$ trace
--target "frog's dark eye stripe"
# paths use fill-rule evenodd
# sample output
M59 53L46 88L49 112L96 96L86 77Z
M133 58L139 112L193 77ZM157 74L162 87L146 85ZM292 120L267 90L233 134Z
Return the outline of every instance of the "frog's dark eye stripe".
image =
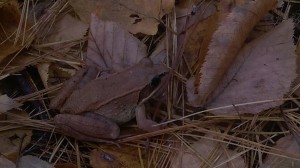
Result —
M167 74L167 72L161 74L154 76L156 77L153 77L150 83L151 88L152 87L156 87L160 84L161 80L161 78Z

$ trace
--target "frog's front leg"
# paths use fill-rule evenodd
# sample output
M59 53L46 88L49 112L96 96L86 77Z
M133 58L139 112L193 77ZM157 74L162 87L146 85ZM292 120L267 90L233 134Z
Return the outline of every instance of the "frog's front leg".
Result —
M96 141L100 139L114 139L118 138L120 133L120 129L119 127L114 121L99 114L91 112L86 112L79 115L67 114L59 114L54 117L54 120L55 124L60 131L67 135L75 138L75 139L87 141Z
M159 126L153 126L157 124L158 124L158 123L150 119L147 119L146 115L145 106L142 102L141 104L137 105L135 109L137 125L139 128L145 131L150 132L156 131L161 129L161 127Z

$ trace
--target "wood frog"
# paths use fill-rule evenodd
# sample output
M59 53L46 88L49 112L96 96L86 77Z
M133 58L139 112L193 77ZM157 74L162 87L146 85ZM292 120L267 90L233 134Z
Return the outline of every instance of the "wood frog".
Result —
M140 98L140 93L142 89L149 85L151 80L156 76L168 71L163 65L154 65L149 58L144 58L137 64L121 72L113 74L103 78L94 79L78 90L72 91L75 87L71 84L80 82L86 71L84 70L78 71L74 78L66 82L66 85L72 85L65 89L72 90L70 91L65 91L63 87L60 95L51 102L50 107L59 109L61 113L66 113L56 115L54 119L56 126L64 133L80 140L94 141L100 138L109 139L114 139L118 138L120 132L119 125L129 121L135 117L135 108ZM143 125L143 121L137 121L138 125ZM145 119L144 115L139 114L139 118ZM153 123L148 121L144 123Z

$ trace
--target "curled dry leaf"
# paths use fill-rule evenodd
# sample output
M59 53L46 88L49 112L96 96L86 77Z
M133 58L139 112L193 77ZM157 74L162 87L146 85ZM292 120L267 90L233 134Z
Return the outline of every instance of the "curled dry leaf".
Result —
M292 82L296 76L296 60L295 47L293 44L293 29L294 25L292 20L287 20L280 24L272 31L270 31L256 40L246 45L239 53L235 62L229 70L223 84L220 84L225 88L221 88L223 91L212 103L207 106L211 108L234 104L258 101L263 100L274 100L281 99L285 93L289 91ZM280 105L283 101L276 101L274 102L244 106L234 108L212 111L216 114L221 114L225 113L229 114L246 113L251 113L256 114L266 109Z
M95 15L93 13L91 22L87 53L87 61L88 65L90 60L99 67L106 69L113 70L116 72L122 71L123 69L133 65L139 62L143 58L147 56L146 45L140 41L131 34L129 33L119 25L117 23L109 21L104 21L100 19Z
M200 83L198 87L194 85L195 78L190 78L187 87L188 96L188 100L192 105L199 106L204 105L211 100L216 97L216 95L220 93L220 90L215 90L221 81L223 81L225 74L226 76L227 71L235 59L238 52L242 46L245 40L255 25L269 10L273 8L277 1L275 0L265 0L263 1L250 1L234 9L222 23L218 29L214 34L207 54L205 60L200 71Z
M263 164L259 167L264 168L283 168L296 167L300 167L300 162L299 160L295 160L291 158L289 158L277 156L271 154L267 156L267 157ZM294 135L290 135L279 139L274 147L274 148L283 150L286 152L294 154L299 156L300 158L300 147L298 142L297 144L297 140L292 136ZM272 153L272 151L269 152Z
M82 20L89 22L90 14L96 11L97 15L102 19L106 21L113 21L122 25L129 31L134 34L138 33L142 33L152 35L156 34L157 30L157 25L159 24L159 20L166 12L170 12L174 7L175 3L175 0L150 0L152 1L144 0L133 1L121 0L101 0L95 1L95 0L87 2L83 0L70 0L70 3Z

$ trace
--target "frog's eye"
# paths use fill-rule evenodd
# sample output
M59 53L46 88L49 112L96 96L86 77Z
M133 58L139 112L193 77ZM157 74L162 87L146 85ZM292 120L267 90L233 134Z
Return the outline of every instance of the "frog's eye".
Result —
M157 87L160 83L161 82L161 78L167 74L168 73L163 73L159 75L157 75L153 78L152 79L150 83L150 86L153 87Z
M155 76L155 77L151 79L150 86L152 87L156 87L160 84L161 80L161 77L158 75Z

